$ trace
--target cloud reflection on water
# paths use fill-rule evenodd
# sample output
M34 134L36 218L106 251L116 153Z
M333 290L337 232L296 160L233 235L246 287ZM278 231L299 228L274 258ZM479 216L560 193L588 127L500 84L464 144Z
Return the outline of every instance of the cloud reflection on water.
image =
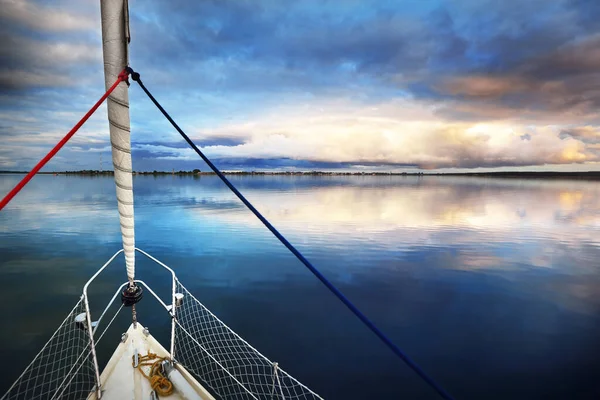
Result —
M597 369L597 357L589 351L596 347L600 323L600 272L597 265L600 222L599 186L598 182L417 177L231 177L234 184L315 264L385 330L444 381L456 386L460 398L485 398L490 388L503 388L496 398L535 398L527 394L542 393L539 382L558 382L547 391L592 390L595 386L593 379L563 387L559 376ZM135 177L136 237L139 246L175 268L180 279L212 309L258 347L295 367L312 385L351 398L359 393L348 382L360 382L361 387L405 393L387 374L399 367L342 307L273 237L214 176L186 177ZM52 299L50 312L58 313L57 301L67 302L109 255L120 247L120 236L112 178L38 176L0 215L0 275L7 284L3 298L8 301L18 295L25 280L39 289L40 297L13 309L13 336L20 336L24 322L40 310L39 299ZM168 291L168 282L139 257L138 273L154 286ZM107 270L107 280L125 279L123 266ZM316 357L330 357L332 364L313 365ZM0 189L5 189L12 178L0 177ZM416 385L413 374L397 378ZM16 341L15 348L22 352L28 343ZM473 375L478 375L480 388L473 387ZM39 322L38 333L50 328ZM515 379L507 386L506 375ZM331 381L343 376L338 386ZM287 340L272 340L274 334Z

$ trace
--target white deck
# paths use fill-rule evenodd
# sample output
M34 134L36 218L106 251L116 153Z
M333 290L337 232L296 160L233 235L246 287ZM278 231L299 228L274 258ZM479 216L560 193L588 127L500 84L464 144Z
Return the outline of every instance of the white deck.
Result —
M127 337L125 341L120 343L101 374L102 399L113 400L150 400L152 390L149 382L137 369L132 367L132 358L136 350L139 355L146 355L149 351L163 357L169 356L168 351L150 334L146 336L143 332L144 328L139 322L135 330L132 323L127 332ZM165 398L175 400L183 399L190 400L194 399L211 400L216 399L180 365L176 364L175 370L171 373L169 377L174 387L174 393ZM97 399L95 392L88 399Z

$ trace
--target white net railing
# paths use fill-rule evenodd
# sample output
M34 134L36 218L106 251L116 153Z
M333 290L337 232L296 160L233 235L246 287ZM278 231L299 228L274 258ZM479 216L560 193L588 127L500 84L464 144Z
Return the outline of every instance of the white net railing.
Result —
M219 399L323 399L269 360L234 332L204 306L177 280L173 274L174 285L173 298L180 298L174 293L183 293L183 302L175 307L174 330L172 341L175 359L197 377ZM87 328L86 303L83 296L33 360L0 400L86 399L95 391L96 379L101 373L95 369L94 352ZM97 345L122 309L121 305L106 325L95 341ZM112 298L96 324L100 323L125 284L123 284ZM135 281L145 285L167 310L174 310L161 300L142 281ZM112 258L88 283L111 262Z
M176 280L176 291L184 295L183 303L176 309L175 359L193 373L221 399L322 399L318 395L289 375L251 346L228 327L197 300L180 282Z
M22 400L87 399L95 388L95 369L92 354L92 347L87 328L87 319L77 324L76 317L85 315L85 304L82 297L68 315L34 359L3 396L0 400ZM96 346L124 307L120 306L107 324L101 324L105 327L95 341ZM112 300L107 308L111 306Z
M80 299L76 305L42 349L9 390L2 396L1 400L67 399L86 399L95 386L95 372L91 354L90 339L86 329L79 328L74 320L77 315L85 313L84 300Z

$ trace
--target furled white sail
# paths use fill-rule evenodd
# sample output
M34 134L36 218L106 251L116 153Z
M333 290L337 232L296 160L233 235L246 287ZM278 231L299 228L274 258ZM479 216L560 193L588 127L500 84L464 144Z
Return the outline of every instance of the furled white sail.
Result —
M133 283L135 268L135 250L133 193L132 178L132 167L128 89L126 83L121 83L109 97L107 102L113 165L123 246L125 256L128 279ZM126 0L102 0L101 5L103 48L105 83L108 89L117 78L118 74L128 65L128 12Z

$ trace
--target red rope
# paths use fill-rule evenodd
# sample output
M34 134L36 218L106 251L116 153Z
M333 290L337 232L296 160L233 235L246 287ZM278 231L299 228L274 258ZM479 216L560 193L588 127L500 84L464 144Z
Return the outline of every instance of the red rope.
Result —
M5 196L0 203L0 210L2 210L12 199L32 178L66 143L81 127L120 83L124 81L127 82L129 73L124 69L118 76L117 80L84 116L67 134L43 159L39 161L37 165Z

